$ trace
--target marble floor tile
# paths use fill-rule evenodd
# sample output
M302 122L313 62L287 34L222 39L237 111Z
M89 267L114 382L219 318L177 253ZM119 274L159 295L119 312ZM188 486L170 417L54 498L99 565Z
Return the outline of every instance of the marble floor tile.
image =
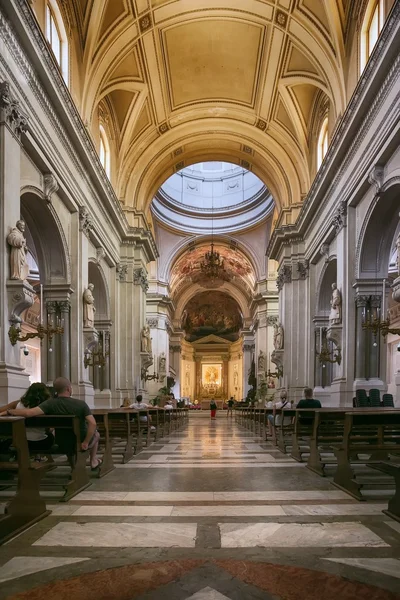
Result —
M105 547L119 547L142 548L149 547L170 548L174 547L193 548L195 544L197 527L197 523L128 523L94 522L86 523L60 522L32 545L37 546L90 547L100 548Z
M392 520L390 521L385 521L386 526L387 525L399 533L400 533L400 523L396 521ZM387 505L386 504L385 509L387 509Z
M64 504L56 505L52 504L54 505L47 505L47 509L52 511L52 516L69 516L71 515L78 510L79 506L75 505Z
M303 505L287 505L283 506L284 513L289 516L296 516L307 515L311 516L316 515L330 515L335 516L356 515L382 515L382 510L388 506L384 504L373 504L359 503L357 504L345 504Z
M300 500L335 500L344 499L349 500L349 495L343 492L333 489L332 490L298 491L248 491L244 492L240 491L218 492L214 492L214 501L260 501L264 500L269 501L274 501L278 502L284 500L289 500L293 501ZM355 506L359 506L359 502L354 502Z
M186 600L229 600L231 599L216 590L208 586L185 599Z
M115 465L117 469L136 469L140 468L149 469L166 469L177 468L182 469L186 468L207 469L223 468L227 469L234 468L234 469L238 468L238 462L222 462L218 462L209 460L197 463L198 462L181 462L177 461L172 464L162 462L157 464L153 463L149 464L147 460L140 463L139 461ZM240 468L293 468L297 469L306 467L305 463L279 461L262 463L245 461L240 461Z
M140 491L142 492L127 492L125 500L128 501L169 501L173 502L176 501L214 501L214 492L150 492Z
M50 557L18 556L13 558L0 567L0 582L4 582L10 580L22 577L33 573L84 561L91 560L88 558Z
M104 501L121 501L126 500L126 495L127 497L128 492L119 492L101 491L95 492L97 491L85 491L78 494L73 498L74 502L79 501L95 501L99 500Z
M281 524L277 523L225 523L219 524L221 535L221 548L267 547L389 547L385 542L369 529L360 523L354 522L345 522L343 523L314 523L310 524L288 523Z
M400 579L400 560L391 558L329 558L323 559L328 561L368 570L387 575Z
M174 517L210 517L214 516L219 517L235 517L256 516L285 516L285 512L281 506L274 505L258 506L239 506L226 505L224 506L182 506L174 507L171 516Z
M118 506L107 506L98 505L94 506L84 506L78 507L73 516L151 516L170 516L173 510L173 506L161 506L157 505L153 506L132 506L128 505Z

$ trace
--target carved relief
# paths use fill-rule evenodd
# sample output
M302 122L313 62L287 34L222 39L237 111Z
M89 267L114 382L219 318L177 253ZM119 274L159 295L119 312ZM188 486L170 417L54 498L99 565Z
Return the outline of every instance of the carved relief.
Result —
M51 202L52 195L59 189L59 186L57 181L55 177L52 173L45 173L43 178L44 188L44 195L47 202Z
M303 260L305 261L300 261L297 263L297 267L299 278L304 280L308 277L309 271L309 263L308 259Z
M158 327L159 322L157 318L150 318L146 320L147 324L149 327L154 329Z
M292 279L292 267L289 265L284 265L280 270L277 277L276 284L279 291L282 289L285 283L291 283Z
M116 267L116 270L118 278L120 282L126 282L128 269L128 265L123 263L118 263Z
M332 224L335 230L336 236L340 232L343 227L346 227L347 221L347 205L345 201L341 201L338 207L335 212L334 216L332 220Z

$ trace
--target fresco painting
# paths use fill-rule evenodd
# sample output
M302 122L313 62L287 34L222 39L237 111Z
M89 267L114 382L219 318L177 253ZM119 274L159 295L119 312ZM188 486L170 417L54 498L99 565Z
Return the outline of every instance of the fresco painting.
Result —
M242 316L238 305L235 300L226 294L221 292L204 292L191 299L185 309L182 316L181 325L185 332L187 341L193 341L212 334L235 342L239 336L239 332L243 324Z

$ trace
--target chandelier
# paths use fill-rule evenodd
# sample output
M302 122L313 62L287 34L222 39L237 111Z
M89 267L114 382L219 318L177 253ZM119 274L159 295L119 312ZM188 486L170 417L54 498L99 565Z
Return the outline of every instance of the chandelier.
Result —
M219 252L214 250L214 244L215 243L211 242L211 249L205 253L204 259L200 264L201 272L207 277L213 280L220 278L225 272L224 267L224 260L220 256Z
M214 250L213 235L213 183L212 186L212 200L211 223L211 246L210 250L206 252L204 256L204 260L200 264L200 268L203 275L208 278L212 281L222 278L225 273L224 265L224 261L218 252Z
M386 279L383 279L382 300L382 305L381 309L382 319L378 316L374 318L370 315L367 316L365 320L362 324L362 329L371 332L373 336L373 345L375 348L378 344L378 339L377 339L380 334L385 338L386 338L388 334L400 335L400 328L394 328L390 327L390 318L389 311L387 311L386 320L385 317L386 308L385 304L386 284Z

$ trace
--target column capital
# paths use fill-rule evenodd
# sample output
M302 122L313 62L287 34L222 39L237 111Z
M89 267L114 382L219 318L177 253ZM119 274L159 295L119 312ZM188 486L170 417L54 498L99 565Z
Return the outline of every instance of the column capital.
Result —
M369 299L369 296L365 295L357 295L355 301L356 299L356 304L357 308L359 308L366 307Z
M127 278L128 266L126 263L118 263L116 266L116 271L118 280L122 283L122 282L126 282Z
M20 108L18 101L11 96L10 85L7 81L0 82L0 123L6 123L16 136L20 137L22 133L26 131L28 126L28 119L26 115L24 115Z
M55 301L51 300L50 301L46 301L46 305L47 313L50 314L56 314L57 310L57 304L59 304Z
M141 267L139 268L134 269L133 274L133 281L135 285L140 285L145 293L147 291L149 287L146 270L142 267Z
M279 271L277 276L276 283L278 290L281 291L285 283L291 283L292 279L292 266L290 265L283 265Z
M59 308L62 313L67 313L70 311L71 305L70 301L68 300L63 300L65 301L60 301L57 303Z

